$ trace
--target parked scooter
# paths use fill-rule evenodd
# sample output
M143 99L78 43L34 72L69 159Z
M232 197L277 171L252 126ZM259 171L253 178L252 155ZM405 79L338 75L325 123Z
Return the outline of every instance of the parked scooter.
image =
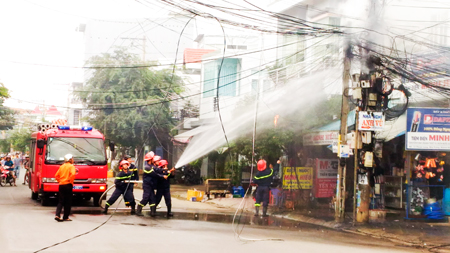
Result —
M5 166L2 168L1 169L0 186L4 186L8 183L12 186L14 182L14 178L13 176L8 169L9 169L9 166Z
M200 175L200 171L196 169L191 166L187 165L177 169L178 173L176 175L177 179L177 183L188 185L198 185L203 184L203 180Z

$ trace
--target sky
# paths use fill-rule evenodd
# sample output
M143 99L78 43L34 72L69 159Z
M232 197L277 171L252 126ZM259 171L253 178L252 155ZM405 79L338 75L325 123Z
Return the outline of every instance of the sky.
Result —
M38 104L56 105L60 110L64 110L68 103L67 99L69 83L83 81L83 71L82 67L85 60L84 41L83 33L76 31L77 27L91 19L108 21L120 19L129 19L150 18L155 20L160 16L165 16L170 8L159 1L149 0L17 0L13 1L0 1L0 80L11 92L11 98L4 104L10 107L32 109ZM401 14L411 16L412 10L402 8ZM421 23L410 23L410 29L419 29L416 24L425 25ZM346 4L360 2L359 0L346 0Z
M75 31L79 24L84 23L90 19L102 19L107 20L118 19L130 19L151 16L157 10L142 5L135 1L129 0L98 0L94 1L86 0L70 1L40 0L17 0L13 1L0 1L0 32L1 36L0 43L0 80L10 91L12 97L5 102L6 106L17 108L32 109L38 104L61 106L57 109L63 110L67 103L68 88L70 83L83 81L83 71L80 67L84 64L84 44L83 33Z

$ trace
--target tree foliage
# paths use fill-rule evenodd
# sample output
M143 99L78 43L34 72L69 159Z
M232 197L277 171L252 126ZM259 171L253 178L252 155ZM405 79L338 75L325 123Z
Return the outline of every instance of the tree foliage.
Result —
M15 112L11 109L3 105L5 99L10 97L9 91L1 82L0 84L0 130L5 130L12 129L15 124L15 121L14 116Z
M12 130L8 139L9 139L12 145L12 148L17 151L21 151L24 152L28 151L30 143L31 138L31 134L32 132L30 128L25 128L21 129L16 129Z
M181 111L181 118L195 118L199 117L199 106L194 105L191 100L187 100L185 104L183 109Z
M141 149L144 145L157 146L160 142L166 147L170 141L169 132L174 124L169 104L166 100L181 92L181 79L177 76L172 75L171 70L156 70L148 68L99 68L94 70L82 91L77 92L79 98L91 109L88 121L103 132L106 138L113 141L120 146ZM139 57L122 49L117 49L111 54L107 53L93 57L87 62L95 66L102 65L114 66L140 64Z
M16 151L26 152L29 151L29 147L31 138L31 134L32 132L31 128L23 128L21 129L15 129L6 131L5 135L5 139L0 139L0 152L5 153L9 153L11 150L11 148Z

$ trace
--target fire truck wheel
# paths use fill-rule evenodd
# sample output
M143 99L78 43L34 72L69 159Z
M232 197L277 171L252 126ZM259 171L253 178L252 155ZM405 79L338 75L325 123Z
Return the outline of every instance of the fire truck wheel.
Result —
M49 198L47 196L43 195L41 196L40 197L41 206L48 206L49 204Z
M93 203L95 207L97 207L101 205L99 204L101 195L99 193L98 195L94 195L93 198Z
M38 193L36 192L31 191L31 199L33 200L37 200L38 198Z

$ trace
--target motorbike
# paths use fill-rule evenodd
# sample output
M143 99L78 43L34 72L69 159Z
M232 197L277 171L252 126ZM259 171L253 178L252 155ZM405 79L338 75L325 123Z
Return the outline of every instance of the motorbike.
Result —
M175 175L178 177L176 181L180 184L191 185L198 185L203 184L203 180L200 175L200 171L190 166L184 166L176 170L179 172Z
M14 178L13 176L8 169L10 168L8 166L4 166L4 168L1 168L0 186L4 186L9 183L12 186L14 182Z

